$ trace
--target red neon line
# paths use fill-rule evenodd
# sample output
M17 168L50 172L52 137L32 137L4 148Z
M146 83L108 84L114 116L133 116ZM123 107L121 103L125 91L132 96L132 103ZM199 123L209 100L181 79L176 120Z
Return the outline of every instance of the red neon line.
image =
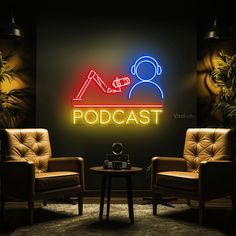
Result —
M125 104L121 105L114 104L108 105L109 104L105 105L91 105L93 104L89 105L75 105L77 104L73 105L74 107L89 108L163 108L163 105L159 104L153 105L147 104L149 105L145 104L134 105L130 104L124 105Z
M93 78L98 85L103 91L104 92L106 93L107 87L107 86L104 82L98 75L95 71L91 71L94 73L92 77L92 80Z
M81 100L82 100L82 97L84 93L91 81L91 79L87 79L79 92L76 97L76 99Z
M98 75L94 70L90 70L86 80L80 90L76 97L72 100L83 100L82 97L90 84L92 80L94 80L103 92L106 93L111 94L109 93L115 94L113 93L121 92L121 88L130 84L130 80L129 77L118 78L117 76L115 80L113 80L112 84L115 89L109 88L104 82Z

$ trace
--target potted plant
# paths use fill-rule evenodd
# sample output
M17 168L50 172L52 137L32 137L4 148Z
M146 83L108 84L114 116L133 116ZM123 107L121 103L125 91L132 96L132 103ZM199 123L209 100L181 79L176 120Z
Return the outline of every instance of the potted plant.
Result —
M30 94L30 90L25 88L15 89L14 88L9 91L3 91L2 88L2 84L7 81L9 82L9 83L16 78L17 71L10 67L6 60L2 57L2 53L0 51L0 128L12 128L18 126L25 117L26 115L25 111L27 107L26 99L29 99Z
M233 129L233 146L234 152L236 149L236 141L235 137L236 125L236 53L232 56L228 55L222 51L221 51L216 59L217 66L212 72L212 77L214 81L216 86L220 88L220 92L216 99L214 106L215 110L220 110L222 113L224 118L224 122L222 123L222 127L227 127Z

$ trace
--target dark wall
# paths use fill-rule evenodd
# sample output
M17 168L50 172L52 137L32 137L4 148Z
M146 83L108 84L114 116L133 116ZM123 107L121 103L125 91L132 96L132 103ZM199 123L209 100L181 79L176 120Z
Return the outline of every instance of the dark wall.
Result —
M143 173L136 176L134 180L134 189L148 189L149 182L146 177L146 168L150 163L151 157L158 155L175 156L182 156L184 137L187 127L194 127L196 123L196 80L195 76L196 58L196 28L193 22L168 18L138 17L93 16L81 17L75 16L71 17L62 15L54 17L45 16L38 19L37 34L37 96L36 126L49 129L54 156L83 156L85 160L86 190L100 189L100 179L89 171L89 167L102 164L106 154L110 152L112 143L116 141L122 142L130 156L132 164L143 167ZM73 76L75 71L82 75L91 65L105 73L122 67L127 71L135 58L139 55L151 55L158 58L163 68L163 72L159 81L165 94L163 115L161 113L160 124L143 127L130 126L126 127L105 126L78 126L72 124L72 99L75 95L75 87L82 83L79 76L76 81ZM123 188L118 182L116 188Z

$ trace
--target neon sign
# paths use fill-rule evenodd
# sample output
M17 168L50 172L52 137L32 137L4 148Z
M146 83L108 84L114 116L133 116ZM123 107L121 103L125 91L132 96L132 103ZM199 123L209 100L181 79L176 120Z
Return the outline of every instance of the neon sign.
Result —
M157 87L161 95L162 100L164 97L162 90L159 85L152 81L155 77L160 75L162 73L162 69L159 65L155 59L149 56L143 56L139 58L138 58L135 63L131 68L131 74L138 77L137 78L141 81L137 83L130 89L128 96L130 100L133 91L135 87L144 83L148 83L153 85ZM142 72L142 67L146 66L144 65L146 64L151 64L153 67L153 71L151 74L143 73Z
M152 81L162 73L162 68L154 58L149 56L142 56L135 61L131 68L131 75L123 77L117 77L113 79L110 86L93 70L89 70L87 77L76 96L73 99L73 125L79 125L83 124L90 125L146 125L150 124L157 125L159 122L159 117L163 110L163 104L161 103L150 104L130 103L129 100L135 100L132 95L138 86L142 87L146 84L154 85L158 90L160 99L163 100L164 96L163 92L160 86L155 82ZM123 103L109 104L110 103L94 104L85 103L84 95L90 86L92 81L97 85L99 89L105 96L109 95L108 100L112 103L112 97L116 102L118 97L124 98L125 93L128 98L127 103L124 105L124 99L122 99ZM139 82L133 82L138 78ZM129 78L132 77L132 80Z
M83 100L82 97L90 84L92 80L95 81L100 88L104 93L114 93L121 92L121 87L126 86L130 84L130 80L128 77L118 78L117 76L115 80L113 80L112 84L114 88L107 87L107 86L104 82L98 75L94 70L90 70L89 74L88 74L87 78L82 87L77 95L73 100Z
M159 122L159 116L162 111L161 109L142 109L136 110L132 109L132 110L117 109L113 110L101 109L97 110L93 109L84 109L86 110L78 109L74 109L73 112L73 124L80 124L82 123L90 125L99 124L109 124L124 125L132 124L137 125L158 124Z

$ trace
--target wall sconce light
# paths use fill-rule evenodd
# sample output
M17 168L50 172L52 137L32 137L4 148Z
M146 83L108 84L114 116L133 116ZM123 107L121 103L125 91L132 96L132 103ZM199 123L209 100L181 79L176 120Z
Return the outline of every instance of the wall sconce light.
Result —
M213 23L212 27L208 29L204 35L204 40L214 39L217 40L224 40L234 38L236 37L236 33L234 27L231 26L227 24L223 24L223 23L219 21L220 20L216 18Z
M15 18L12 16L11 15L11 19L9 23L5 23L7 24L1 26L0 31L0 37L5 38L11 38L19 40L23 38L24 36L24 34L22 30L15 22Z
M225 36L225 30L219 23L217 19L215 19L213 23L213 25L204 35L204 40L211 39L220 39Z

